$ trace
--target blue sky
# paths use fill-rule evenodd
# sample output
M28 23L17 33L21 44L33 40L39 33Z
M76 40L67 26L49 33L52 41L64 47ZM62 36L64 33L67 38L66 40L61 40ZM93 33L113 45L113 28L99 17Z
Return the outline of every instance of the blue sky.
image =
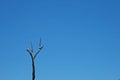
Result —
M36 67L36 80L118 80L120 77L120 4L120 0L33 0L0 0L0 58L0 80L31 80L31 62L30 57L26 51L26 49L30 46L29 42L32 41L35 49L37 49L40 37L42 37L42 42L45 48L41 52L37 57L35 61Z

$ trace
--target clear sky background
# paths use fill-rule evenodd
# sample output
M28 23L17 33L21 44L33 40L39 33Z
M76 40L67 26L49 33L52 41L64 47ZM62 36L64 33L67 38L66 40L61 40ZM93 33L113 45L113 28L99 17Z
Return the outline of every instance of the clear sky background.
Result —
M35 50L37 49L40 37L42 37L42 42L45 48L41 52L37 57L35 61L36 67L36 80L118 80L120 77L120 0L0 0L0 80L31 80L31 60L29 55L26 51L26 48L30 47L29 41L32 41L34 46Z

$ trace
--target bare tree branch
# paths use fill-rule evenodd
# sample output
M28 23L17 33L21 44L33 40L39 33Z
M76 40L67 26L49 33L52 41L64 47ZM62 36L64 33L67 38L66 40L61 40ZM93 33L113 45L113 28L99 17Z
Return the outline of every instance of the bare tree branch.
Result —
M41 47L36 53L34 56L34 60L38 54L39 54L43 47Z
M32 42L30 42L31 48L28 48L26 49L29 54L30 54L32 62L32 80L35 80L35 67L34 60L39 53L42 49L43 47L41 43L41 38L40 40L39 47L37 52L34 54L34 51L33 47Z
M34 50L33 47L32 42L30 42L31 47L31 51L33 54Z
M33 58L33 55L30 49L28 48L26 49L29 54L30 54L31 58Z
M43 48L42 43L42 39L40 38L39 46L38 50L34 56L34 60L36 57L42 49Z

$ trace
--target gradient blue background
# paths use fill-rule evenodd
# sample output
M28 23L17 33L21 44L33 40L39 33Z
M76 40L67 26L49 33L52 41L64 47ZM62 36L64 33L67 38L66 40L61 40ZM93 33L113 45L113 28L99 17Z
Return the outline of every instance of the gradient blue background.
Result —
M44 48L41 52L37 57L35 61L36 67L36 80L118 80L120 77L120 0L0 0L0 80L31 80L31 61L30 57L26 51L29 46L29 42L32 41L34 46L35 50L37 49L40 37L42 37Z

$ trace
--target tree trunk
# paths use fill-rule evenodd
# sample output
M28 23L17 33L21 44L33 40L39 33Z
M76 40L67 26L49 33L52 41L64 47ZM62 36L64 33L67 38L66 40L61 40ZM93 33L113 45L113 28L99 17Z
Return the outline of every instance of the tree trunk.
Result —
M35 70L34 59L32 59L32 80L35 80Z

